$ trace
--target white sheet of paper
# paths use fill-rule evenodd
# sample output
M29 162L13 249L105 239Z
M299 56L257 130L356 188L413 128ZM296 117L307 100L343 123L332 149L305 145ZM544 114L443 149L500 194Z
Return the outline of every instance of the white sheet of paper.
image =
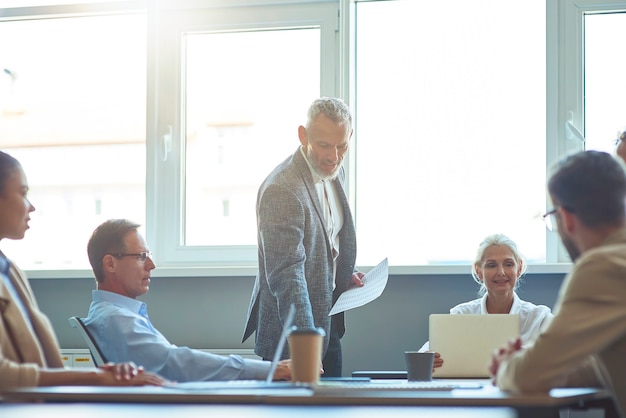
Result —
M388 278L388 259L386 258L367 273L363 278L364 286L351 288L342 293L330 311L329 316L338 313L361 306L370 302L380 296L386 286Z

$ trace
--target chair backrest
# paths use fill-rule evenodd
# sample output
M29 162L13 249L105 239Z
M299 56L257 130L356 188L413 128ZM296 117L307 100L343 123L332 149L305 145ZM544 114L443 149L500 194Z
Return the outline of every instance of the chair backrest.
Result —
M68 320L71 326L79 331L85 342L89 350L93 360L96 366L100 366L106 364L107 360L95 342L81 318L76 316L71 316Z
M617 415L621 418L626 418L626 375L622 366L626 349L626 336L623 336L601 352L597 357L596 367L604 384L610 391L617 411Z

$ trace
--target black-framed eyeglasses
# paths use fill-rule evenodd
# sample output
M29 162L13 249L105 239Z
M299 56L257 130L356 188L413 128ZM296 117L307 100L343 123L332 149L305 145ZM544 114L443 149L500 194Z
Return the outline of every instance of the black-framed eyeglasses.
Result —
M552 217L554 214L555 216L558 211L559 207L557 206L542 215L542 218L546 226L549 231L553 231L554 225L553 220L552 222Z
M561 205L559 205L550 210L543 215L542 216L544 223L545 223L548 230L553 231L556 224L552 221L552 216L556 217L557 211L561 208L571 213L577 213L574 209L569 206Z
M152 258L152 253L148 251L149 252L129 253L122 253L110 254L117 258L130 257L136 257L139 261L144 262L148 259L146 258Z

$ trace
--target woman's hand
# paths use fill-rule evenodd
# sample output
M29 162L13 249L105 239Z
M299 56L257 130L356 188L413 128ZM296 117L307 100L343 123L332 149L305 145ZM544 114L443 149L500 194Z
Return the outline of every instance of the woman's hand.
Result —
M433 371L434 373L435 369L441 367L443 364L443 359L441 358L441 354L437 352L435 352L433 366Z

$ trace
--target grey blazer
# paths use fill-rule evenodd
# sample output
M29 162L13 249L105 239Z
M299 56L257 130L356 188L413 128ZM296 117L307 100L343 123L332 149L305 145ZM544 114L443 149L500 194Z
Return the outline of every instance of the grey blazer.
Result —
M247 321L242 342L255 332L255 353L262 357L272 359L291 303L296 306L295 326L322 327L326 332L323 348L324 354L328 346L331 320L328 314L336 298L350 286L356 258L356 240L353 220L343 185L345 174L342 168L334 183L344 214L344 224L339 234L340 252L337 262L336 287L333 292L333 266L332 253L324 222L323 214L310 170L299 148L295 153L275 168L261 185L257 197L258 249L258 260L259 270L255 281L247 316ZM333 324L339 328L340 337L345 331L343 313L333 316ZM283 351L282 358L288 358L288 347Z

